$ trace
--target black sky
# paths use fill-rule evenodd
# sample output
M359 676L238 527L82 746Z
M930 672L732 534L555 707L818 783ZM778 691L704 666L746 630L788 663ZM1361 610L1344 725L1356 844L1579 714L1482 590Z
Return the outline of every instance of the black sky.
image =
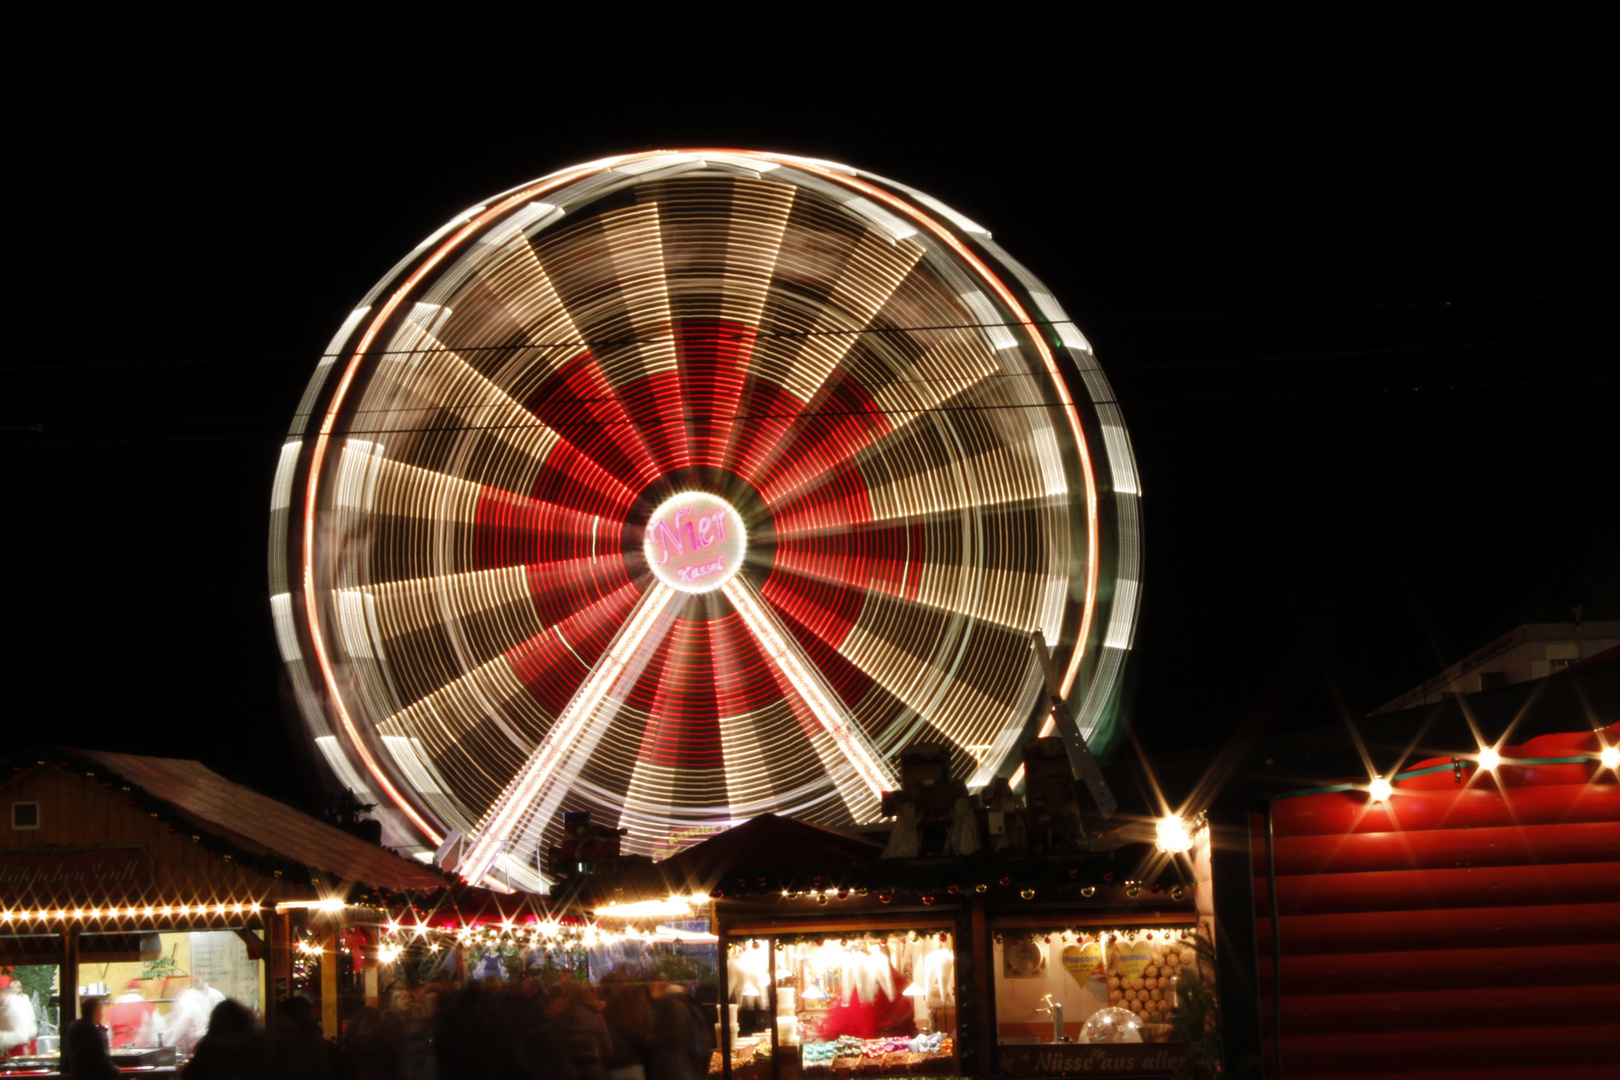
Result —
M1613 70L1599 25L1475 15L1467 23L1039 24L881 22L804 8L791 34L676 16L626 42L630 11L570 28L532 10L521 22L392 28L328 24L225 27L100 26L45 49L11 113L13 327L0 405L8 608L6 743L44 741L199 758L284 798L304 796L281 704L264 569L270 483L280 439L317 356L343 316L400 255L456 212L531 177L618 151L689 145L753 146L840 160L928 191L981 223L1051 288L1086 331L1114 382L1135 442L1146 496L1145 595L1134 670L1134 727L1152 755L1216 746L1244 715L1297 726L1365 712L1526 619L1620 618L1620 516L1615 475L1617 296Z

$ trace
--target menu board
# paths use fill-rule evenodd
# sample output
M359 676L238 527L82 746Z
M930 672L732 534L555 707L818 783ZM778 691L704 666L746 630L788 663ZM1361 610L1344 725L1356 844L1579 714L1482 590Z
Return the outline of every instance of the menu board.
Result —
M201 983L254 1010L262 1012L263 1004L260 1000L260 964L249 959L245 943L233 931L190 932L189 939L191 976L195 982Z

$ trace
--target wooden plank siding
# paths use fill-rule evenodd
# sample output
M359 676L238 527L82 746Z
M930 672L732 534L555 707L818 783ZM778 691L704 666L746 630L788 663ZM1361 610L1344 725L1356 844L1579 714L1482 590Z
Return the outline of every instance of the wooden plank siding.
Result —
M1374 803L1363 789L1279 797L1252 818L1251 845L1266 1074L1295 1080L1372 1075L1483 1078L1612 1075L1620 1042L1620 790L1614 770L1599 766L1596 754L1617 735L1614 729L1548 736L1499 751L1508 762L1492 773L1467 766L1459 784L1446 758L1417 763L1412 770L1438 764L1437 772L1396 782L1394 796ZM1271 880L1274 871L1280 951L1274 970ZM1515 767L1513 760L1584 758L1587 762Z
M151 887L134 896L81 896L8 887L0 895L0 907L10 910L60 905L67 902L152 906L243 904L257 907L293 897L292 884L261 875L211 853L191 837L204 835L201 826L169 825L132 803L132 794L50 764L30 769L0 786L0 805L6 812L0 823L0 849L19 850L61 848L140 847L150 855L153 865ZM40 806L40 828L21 830L11 828L10 804L19 801L37 801ZM164 929L183 928L166 922ZM211 918L199 926L218 922Z

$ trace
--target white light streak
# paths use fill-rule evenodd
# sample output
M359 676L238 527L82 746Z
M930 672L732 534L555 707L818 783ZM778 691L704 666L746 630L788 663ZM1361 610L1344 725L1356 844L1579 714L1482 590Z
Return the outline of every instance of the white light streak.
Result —
M1115 492L1120 494L1141 495L1133 455L1128 436L1121 424L1105 419L1101 425L1110 468L1113 476Z
M856 196L849 199L844 205L876 226L892 243L918 234L917 229L894 214L865 198Z
M293 477L298 457L302 448L302 440L292 439L282 446L273 483L272 500L271 507L272 511L284 511L291 507Z
M768 657L773 660L809 710L821 724L864 786L877 798L886 790L896 790L898 786L893 776L881 762L856 722L849 718L831 690L825 687L819 675L787 637L744 579L733 579L723 590Z
M1110 619L1104 643L1105 647L1127 650L1132 646L1135 614L1137 609L1138 582L1129 578L1121 578L1116 583Z
M279 649L284 660L290 663L302 659L302 653L298 645L291 603L290 593L282 592L271 596L272 617Z
M976 290L967 290L961 294L960 299L969 310L980 331L989 339L992 347L997 350L1017 350L1020 344L1017 338L1005 324L1007 320L1005 315L995 309L987 296Z
M988 230L928 194L890 180L885 179L884 183L898 190L903 191L913 199L953 224L962 231L987 238L992 235Z
M315 738L316 746L321 752L325 761L342 784L364 801L376 802L371 790L347 760L338 744L335 736L328 735Z
M475 882L487 872L508 842L527 836L531 821L546 822L563 794L554 782L567 773L573 758L592 749L667 632L684 596L658 581L642 597L620 631L527 761L493 804L469 842L460 872L465 879Z
M418 739L400 736L382 736L385 747L416 790L428 796L443 795L444 791L424 753Z

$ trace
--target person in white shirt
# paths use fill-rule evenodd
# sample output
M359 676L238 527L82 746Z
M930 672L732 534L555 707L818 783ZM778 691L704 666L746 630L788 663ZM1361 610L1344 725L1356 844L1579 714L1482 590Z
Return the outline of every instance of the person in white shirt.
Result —
M13 1056L29 1053L38 1034L38 1027L32 1004L22 990L21 984L6 975L0 975L0 1056Z

